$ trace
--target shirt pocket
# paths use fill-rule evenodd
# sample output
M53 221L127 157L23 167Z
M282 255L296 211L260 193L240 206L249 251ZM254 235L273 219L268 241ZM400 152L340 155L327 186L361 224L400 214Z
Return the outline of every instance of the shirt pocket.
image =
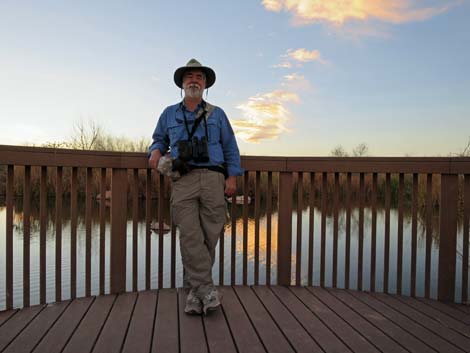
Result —
M209 144L216 144L220 142L220 129L217 123L217 122L208 120L210 121L207 121L207 124Z
M176 142L185 138L184 133L184 125L175 123L174 125L168 126L168 135L170 139L170 145L175 146Z

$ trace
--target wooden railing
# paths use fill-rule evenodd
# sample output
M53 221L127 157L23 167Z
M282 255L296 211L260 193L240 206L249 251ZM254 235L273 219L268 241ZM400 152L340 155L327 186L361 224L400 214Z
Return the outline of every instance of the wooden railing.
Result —
M248 285L248 196L254 196L254 284L271 284L272 246L276 249L277 285L301 284L306 275L308 285L312 285L314 268L314 212L316 195L319 195L321 212L320 286L325 286L326 260L332 257L332 287L338 287L338 258L339 210L345 209L345 230L344 287L350 288L351 257L357 256L357 289L376 291L377 262L383 260L377 258L377 209L379 180L383 180L384 186L384 226L383 273L383 292L389 292L390 270L390 216L393 180L398 180L397 197L398 216L396 290L397 294L402 294L403 272L403 227L406 178L411 181L411 254L410 295L415 296L417 256L418 196L419 180L424 181L424 212L426 235L425 276L425 296L430 298L433 189L440 181L439 218L438 300L455 301L458 216L463 213L463 228L461 282L461 301L468 301L469 218L470 212L470 158L398 158L260 157L242 156L242 165L247 172L237 182L244 197L242 230L236 228L235 206L231 208L231 254L224 254L224 235L220 239L218 262L219 269L218 284L236 284L236 241L241 238L243 243L241 284ZM170 240L170 252L164 254L163 215L169 201L164 197L169 181L148 168L146 154L84 151L8 146L0 146L0 167L4 168L6 187L6 265L5 288L7 309L13 308L13 214L15 193L15 174L20 171L25 176L22 188L23 208L23 306L30 306L30 256L31 170L40 170L39 201L40 216L39 253L40 303L46 303L46 275L55 277L55 301L62 301L62 208L64 189L64 171L70 174L70 185L66 185L69 194L71 219L70 270L70 297L77 297L77 209L79 189L78 172L85 169L85 296L91 296L91 267L92 208L94 175L99 174L99 194L105 195L108 176L111 182L110 293L126 291L126 240L128 208L132 210L132 290L138 290L138 193L141 176L145 174L145 289L151 289L151 257L158 259L158 289L163 287L164 258L170 256L170 287L176 287L176 229L172 226ZM55 177L55 273L46 273L46 219L47 179L52 173ZM105 294L105 202L100 202L99 255L99 294ZM260 202L263 197L266 205L266 227L265 282L260 282ZM352 191L358 185L358 254L351 253L351 235ZM367 197L371 211L370 264L364 265L364 228L364 213ZM159 223L158 254L151 254L151 223L154 213ZM309 207L308 235L302 232L302 209L307 202ZM293 211L297 211L296 235L296 249L292 249L293 239ZM363 286L363 268L370 268L368 289ZM226 256L230 256L230 278L225 278L224 264ZM333 232L327 232L327 212L332 212ZM154 191L158 193L158 208L152 209L151 196ZM331 255L326 252L327 236L333 239ZM307 255L307 273L302 273L302 255ZM277 208L277 224L272 224L273 208ZM302 240L308 238L308 250L302 248ZM277 244L272 244L272 235L277 230ZM157 190L151 190L155 180ZM463 205L463 212L459 212L459 205ZM366 184L371 186L366 192Z

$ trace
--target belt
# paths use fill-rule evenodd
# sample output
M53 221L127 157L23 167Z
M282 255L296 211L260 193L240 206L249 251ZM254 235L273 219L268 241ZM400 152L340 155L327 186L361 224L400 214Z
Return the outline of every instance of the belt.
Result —
M228 176L228 174L225 168L221 166L200 166L190 165L190 170L199 169L205 169L213 171L218 172L224 175L225 178L229 177Z

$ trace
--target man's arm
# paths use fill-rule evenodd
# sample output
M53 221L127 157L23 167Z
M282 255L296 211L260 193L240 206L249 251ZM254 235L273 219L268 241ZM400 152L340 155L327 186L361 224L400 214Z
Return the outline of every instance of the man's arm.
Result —
M153 168L157 168L159 160L164 153L168 150L169 142L169 138L166 132L166 109L161 115L159 119L156 127L152 136L153 140L152 144L150 145L148 154L149 160L149 167Z

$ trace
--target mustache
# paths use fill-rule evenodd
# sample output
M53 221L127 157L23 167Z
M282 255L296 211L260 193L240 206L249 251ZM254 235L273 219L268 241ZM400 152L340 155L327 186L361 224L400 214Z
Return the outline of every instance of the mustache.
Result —
M191 88L189 89L193 88L200 89L201 87L199 84L195 83L191 83L187 85L187 88Z

